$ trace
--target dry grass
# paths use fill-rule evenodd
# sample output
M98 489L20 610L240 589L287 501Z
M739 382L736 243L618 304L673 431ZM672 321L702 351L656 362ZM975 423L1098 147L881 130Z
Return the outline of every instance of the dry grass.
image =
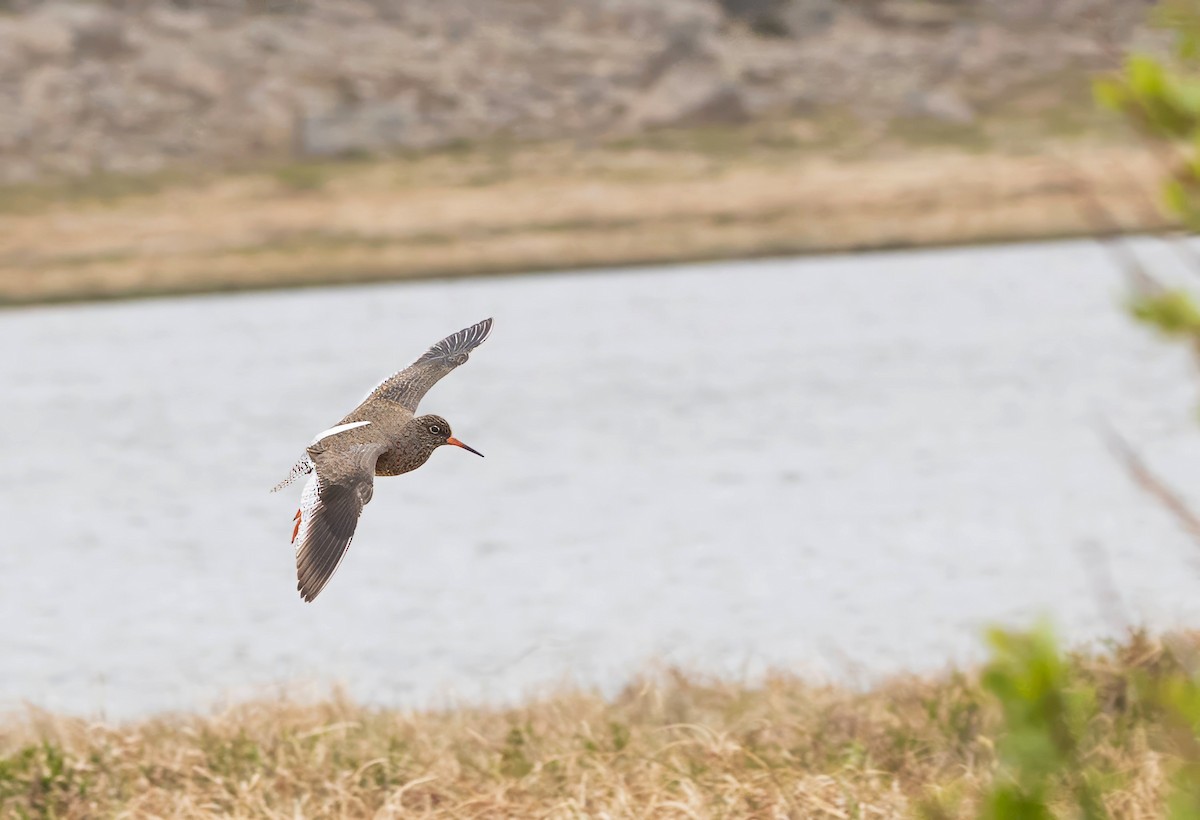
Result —
M369 709L338 699L312 705L284 702L251 703L208 717L174 716L113 725L32 712L0 722L0 815L70 818L120 817L501 817L772 818L971 817L995 775L999 711L973 674L891 681L865 692L814 686L780 675L754 686L714 682L672 674L631 686L613 700L577 692L540 699L518 708L470 708L417 712ZM1141 635L1100 655L1075 656L1070 665L1073 682L1094 691L1098 706L1080 755L1109 786L1104 800L1113 818L1162 817L1168 777L1177 764L1154 741L1163 730L1161 718L1135 695L1134 679L1176 668L1174 656Z
M1094 232L1085 196L1106 210L1123 230L1151 230L1166 224L1154 203L1161 169L1146 151L1116 142L1077 137L997 144L970 135L926 141L869 134L833 141L831 132L802 122L745 130L691 132L629 144L481 146L381 161L291 165L264 171L202 176L176 173L136 181L105 178L65 185L0 189L0 303L420 277L1075 235Z

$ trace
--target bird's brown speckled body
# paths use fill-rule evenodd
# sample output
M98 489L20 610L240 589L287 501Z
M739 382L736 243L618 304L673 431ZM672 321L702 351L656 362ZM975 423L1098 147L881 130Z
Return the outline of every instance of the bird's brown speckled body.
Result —
M419 401L436 382L467 360L470 352L487 338L493 322L488 318L439 342L409 367L383 381L350 414L315 438L287 478L273 489L279 490L301 475L311 474L294 521L293 539L296 549L298 589L306 602L314 599L329 581L347 551L363 507L372 499L374 476L392 476L411 471L423 465L437 448L450 443L481 455L453 437L449 424L439 415L414 415Z

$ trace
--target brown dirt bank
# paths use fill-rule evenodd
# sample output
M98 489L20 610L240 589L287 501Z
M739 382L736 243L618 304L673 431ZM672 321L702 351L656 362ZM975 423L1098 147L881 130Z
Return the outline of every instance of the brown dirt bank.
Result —
M577 149L568 143L466 150L382 161L295 165L212 177L97 178L65 187L28 186L0 189L0 303L17 304L64 300L434 277L610 265L1055 237L1093 233L1100 229L1153 230L1168 224L1156 204L1160 167L1153 155L1133 146L1064 140L1029 152L940 146L854 156L758 146L744 154L739 145Z

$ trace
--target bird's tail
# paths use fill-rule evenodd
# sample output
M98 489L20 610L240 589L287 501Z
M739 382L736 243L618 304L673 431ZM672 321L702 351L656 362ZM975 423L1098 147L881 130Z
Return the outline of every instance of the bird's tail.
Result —
M313 469L313 464L307 453L292 467L289 474L280 482L272 488L271 492L276 492L288 486L296 479L300 476L311 473Z

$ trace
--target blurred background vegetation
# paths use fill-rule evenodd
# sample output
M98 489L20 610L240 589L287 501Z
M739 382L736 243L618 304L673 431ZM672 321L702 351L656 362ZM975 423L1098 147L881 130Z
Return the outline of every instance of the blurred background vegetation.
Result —
M1163 53L1162 33L1145 23L1148 0L665 0L661 2L484 0L430 4L364 0L299 0L180 2L9 0L0 20L0 303L113 296L1075 235L1094 232L1085 199L1101 201L1121 230L1155 230L1168 222L1150 201L1156 163L1113 116L1093 106L1088 84L1095 72L1116 67L1129 46Z

